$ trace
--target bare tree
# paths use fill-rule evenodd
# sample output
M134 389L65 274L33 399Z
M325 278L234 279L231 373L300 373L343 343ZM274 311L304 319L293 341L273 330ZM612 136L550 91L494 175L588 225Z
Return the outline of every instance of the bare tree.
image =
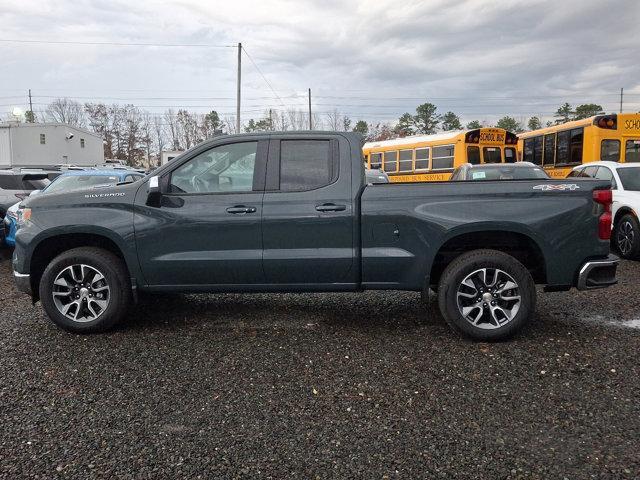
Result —
M171 142L171 148L174 150L181 150L179 128L177 121L176 115L173 109L167 109L164 115L164 120L166 124L170 142Z
M334 131L339 131L343 126L343 117L340 113L339 110L334 108L332 111L327 113L326 116L328 127L329 130Z
M163 150L165 146L165 131L163 123L162 118L156 115L153 120L154 137L156 149L156 153L160 156L160 154ZM160 158L158 158L158 164L160 164Z
M57 98L46 107L45 118L49 121L59 122L78 127L84 127L86 123L85 113L84 112L83 107L79 102L66 98Z

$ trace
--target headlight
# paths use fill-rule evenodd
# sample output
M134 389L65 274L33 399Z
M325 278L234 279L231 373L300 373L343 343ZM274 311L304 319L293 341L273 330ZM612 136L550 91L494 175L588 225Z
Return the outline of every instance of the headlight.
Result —
M17 222L19 226L24 225L30 221L32 212L31 208L19 208L18 211Z

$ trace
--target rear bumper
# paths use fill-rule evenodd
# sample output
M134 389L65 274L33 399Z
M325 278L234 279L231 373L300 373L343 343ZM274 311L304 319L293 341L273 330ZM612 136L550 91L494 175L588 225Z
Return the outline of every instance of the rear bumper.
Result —
M586 290L602 288L617 284L616 272L619 261L618 257L610 254L606 259L588 261L579 270L576 288L580 290Z
M13 273L15 283L18 290L27 294L32 295L31 283L29 274L22 274L15 271Z

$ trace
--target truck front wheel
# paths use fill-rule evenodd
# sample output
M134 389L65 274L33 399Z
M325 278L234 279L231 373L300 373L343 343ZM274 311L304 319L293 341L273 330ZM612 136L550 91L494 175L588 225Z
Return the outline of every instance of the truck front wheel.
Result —
M126 268L120 258L108 251L92 247L82 247L70 250L55 257L46 268L40 281L39 292L43 307L49 318L59 327L70 332L81 333L102 332L112 327L124 317L131 300L131 287Z
M535 309L536 294L534 282L529 271L515 258L499 251L484 249L471 251L461 255L448 265L441 277L438 290L438 299L440 311L447 322L456 332L476 340L487 341L501 340L512 336L528 322Z

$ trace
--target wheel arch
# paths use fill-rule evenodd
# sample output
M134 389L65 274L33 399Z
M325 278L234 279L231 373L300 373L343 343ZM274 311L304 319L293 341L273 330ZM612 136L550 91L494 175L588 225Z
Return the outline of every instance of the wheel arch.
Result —
M127 260L124 247L119 241L112 238L111 235L95 232L70 232L66 233L58 232L42 239L34 246L30 257L29 268L32 293L34 301L38 299L39 286L42 275L47 265L57 256L69 250L80 247L95 247L103 249L112 253L122 260L128 275L132 275L130 264Z
M638 216L635 210L629 206L627 205L623 205L625 206L622 206L617 210L612 224L614 228L617 224L617 223L624 215L629 214L633 215L638 220Z
M493 230L479 230L463 232L449 238L440 246L435 255L429 272L429 285L437 285L444 270L448 264L461 254L478 249L490 249L500 251L514 257L530 271L535 283L545 284L547 280L547 272L545 258L542 249L537 241L527 234L515 231Z

